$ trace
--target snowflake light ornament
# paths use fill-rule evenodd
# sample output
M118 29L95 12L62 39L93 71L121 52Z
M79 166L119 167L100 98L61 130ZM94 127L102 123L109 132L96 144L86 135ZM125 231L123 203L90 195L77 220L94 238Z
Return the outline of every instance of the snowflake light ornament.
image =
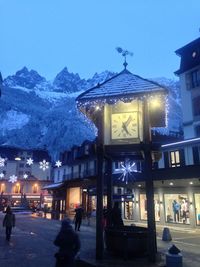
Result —
M120 168L114 170L117 172L122 173L118 179L119 180L121 180L127 184L129 179L131 178L134 179L134 177L132 173L134 172L138 172L137 167L136 169L136 164L135 162L131 163L130 161L126 160L125 160L124 164L122 161L120 164Z
M1 179L4 178L4 173L2 173L4 172L0 173L0 177Z
M28 160L27 158L27 163L29 166L33 164L33 160L34 159L30 158Z
M27 179L28 177L29 176L25 173L23 176L24 179Z
M58 167L58 168L62 166L62 162L58 160L57 162L56 160L55 166Z
M1 157L0 155L0 167L4 167L5 165L5 163L6 159Z
M38 167L44 171L49 168L49 162L46 161L46 160L44 160L40 162L39 161L40 167Z
M10 176L8 181L14 183L17 181L17 176L13 175Z

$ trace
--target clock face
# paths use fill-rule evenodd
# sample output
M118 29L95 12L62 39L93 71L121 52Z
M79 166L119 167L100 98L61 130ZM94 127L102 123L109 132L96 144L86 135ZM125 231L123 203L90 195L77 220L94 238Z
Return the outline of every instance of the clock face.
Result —
M111 138L116 140L117 139L129 139L138 138L138 113L136 112L129 112L127 113L120 113L112 114L111 117Z

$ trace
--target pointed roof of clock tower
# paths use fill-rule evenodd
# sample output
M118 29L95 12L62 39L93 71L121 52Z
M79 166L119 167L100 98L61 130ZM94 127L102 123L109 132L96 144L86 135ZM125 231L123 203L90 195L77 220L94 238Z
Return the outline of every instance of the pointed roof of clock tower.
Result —
M94 87L85 91L84 93L80 94L77 98L78 106L83 104L87 102L97 102L101 101L105 102L111 102L115 100L121 100L126 98L129 99L139 97L146 95L159 94L157 93L163 94L167 94L168 90L164 87L155 82L143 78L137 75L133 74L125 68L119 73L111 78L100 84L98 84Z

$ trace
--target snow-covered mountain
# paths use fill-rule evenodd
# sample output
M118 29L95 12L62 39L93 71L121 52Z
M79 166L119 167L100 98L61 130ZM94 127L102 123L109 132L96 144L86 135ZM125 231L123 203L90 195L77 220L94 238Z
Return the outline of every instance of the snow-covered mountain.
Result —
M28 70L25 66L22 70L17 71L15 75L9 76L3 81L2 95L0 99L0 112L1 116L0 133L0 145L9 145L26 148L41 148L46 147L55 159L59 153L75 145L79 145L85 140L93 140L96 135L96 129L93 124L84 117L76 108L75 98L83 91L96 85L112 77L115 73L107 71L99 74L96 73L92 78L87 80L83 79L77 74L69 73L66 67L57 75L53 81L48 81L33 70ZM181 126L181 112L179 86L177 82L163 78L161 79L152 79L168 87L170 91L169 102L170 107L169 120L169 129L164 130L167 135L169 131L178 132Z

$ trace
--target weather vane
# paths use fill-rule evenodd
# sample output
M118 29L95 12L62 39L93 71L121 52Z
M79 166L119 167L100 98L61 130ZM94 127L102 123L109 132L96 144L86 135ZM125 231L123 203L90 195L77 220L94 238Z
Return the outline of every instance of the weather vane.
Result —
M128 51L129 50L125 50L120 47L116 47L117 52L121 54L122 54L122 55L124 58L124 63L123 63L125 70L128 64L126 61L126 57L127 55L132 56L133 56L133 53Z

